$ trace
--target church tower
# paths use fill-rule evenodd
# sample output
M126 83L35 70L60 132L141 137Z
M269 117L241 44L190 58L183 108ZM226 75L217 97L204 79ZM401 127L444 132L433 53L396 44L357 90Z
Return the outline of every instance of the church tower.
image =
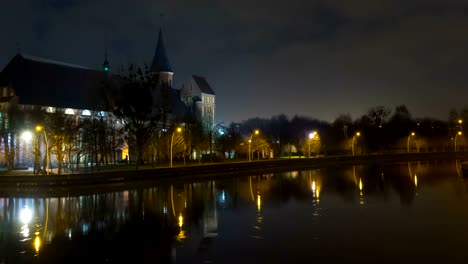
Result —
M110 62L108 61L107 50L106 48L105 50L104 61L102 65L102 70L105 72L110 72Z
M150 69L150 73L157 75L158 79L158 85L165 85L172 86L173 71L168 58L166 49L163 37L162 29L160 27L158 38L156 49Z

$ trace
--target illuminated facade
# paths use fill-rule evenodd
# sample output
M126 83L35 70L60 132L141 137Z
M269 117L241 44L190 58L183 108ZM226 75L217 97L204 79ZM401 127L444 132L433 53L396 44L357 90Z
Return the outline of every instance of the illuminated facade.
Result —
M202 122L206 128L211 130L215 123L215 119L216 101L215 94L213 90L204 77L193 75L191 79L183 83L181 90L181 96L184 102L188 105L193 105L195 114L198 120Z
M93 69L78 65L20 54L15 56L0 73L0 120L7 117L8 109L12 106L18 106L19 110L32 112L38 110L47 114L63 114L68 117L74 117L77 123L85 119L105 120L113 124L112 128L121 130L123 123L112 114L113 109L109 102L112 95L110 90L105 87L109 85L118 85L121 80L111 73L111 68L106 49L102 69ZM150 68L149 73L157 78L157 83L152 91L154 109L168 108L163 110L165 115L161 131L167 131L168 127L176 120L182 120L182 116L190 115L199 117L208 126L213 126L215 115L215 97L214 92L203 77L194 76L181 90L173 88L173 77L174 73L168 57L162 29L159 32L155 51ZM118 147L118 153L109 154L117 157L119 161L123 159L129 159L132 154L123 134L118 138L112 137L113 141L123 141ZM44 125L26 121L21 127L25 129L32 129L37 125Z

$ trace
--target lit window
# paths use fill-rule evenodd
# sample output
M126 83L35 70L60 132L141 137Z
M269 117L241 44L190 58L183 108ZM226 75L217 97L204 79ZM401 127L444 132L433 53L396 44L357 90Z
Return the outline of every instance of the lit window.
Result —
M55 113L55 111L56 111L54 107L48 107L46 110L47 113Z
M83 110L82 113L83 116L90 116L91 114L92 113L88 110Z
M73 109L68 108L65 110L65 114L72 115L76 114L75 113Z

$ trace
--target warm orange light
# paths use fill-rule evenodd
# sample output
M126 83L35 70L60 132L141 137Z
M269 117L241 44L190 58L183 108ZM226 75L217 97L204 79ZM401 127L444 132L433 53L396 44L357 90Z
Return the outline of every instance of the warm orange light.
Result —
M357 131L356 136L360 136L360 132L358 132Z
M459 124L462 124L463 122L460 118L458 121Z
M182 214L180 214L178 219L179 221L178 226L179 224L180 229L183 225L183 218Z
M182 128L181 127L177 127L177 132L180 132L178 133L182 132Z
M34 242L34 246L36 253L40 253L39 252L41 245L41 240L39 236L36 236Z
M37 125L39 126L35 126L37 127L35 128L37 132L39 132L43 130L43 126Z
M459 130L458 135L462 135L462 132L460 131Z
M415 136L415 133L413 132L411 132L411 136Z
M260 194L257 194L257 208L259 212L261 209L261 198Z
M258 135L259 134L259 130L258 129L254 131L255 135Z
M414 180L415 187L417 187L418 183L417 176L415 173Z
M359 179L359 190L362 191L363 187L363 185L361 179Z

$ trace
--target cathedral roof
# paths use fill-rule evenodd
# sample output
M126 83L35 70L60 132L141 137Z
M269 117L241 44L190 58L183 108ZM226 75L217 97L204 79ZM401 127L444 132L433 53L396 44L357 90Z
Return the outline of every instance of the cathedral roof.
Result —
M168 57L163 37L162 29L160 29L158 37L158 40L155 52L151 66L150 71L153 72L173 72Z
M92 110L106 110L104 91L104 82L108 79L108 75L104 72L77 65L19 54L18 53L0 73L0 86L9 86L14 89L16 96L18 96L20 104L47 106L63 108L87 109Z
M215 93L208 83L204 77L193 75L192 77L195 82L201 91L202 93L207 94L215 95Z

